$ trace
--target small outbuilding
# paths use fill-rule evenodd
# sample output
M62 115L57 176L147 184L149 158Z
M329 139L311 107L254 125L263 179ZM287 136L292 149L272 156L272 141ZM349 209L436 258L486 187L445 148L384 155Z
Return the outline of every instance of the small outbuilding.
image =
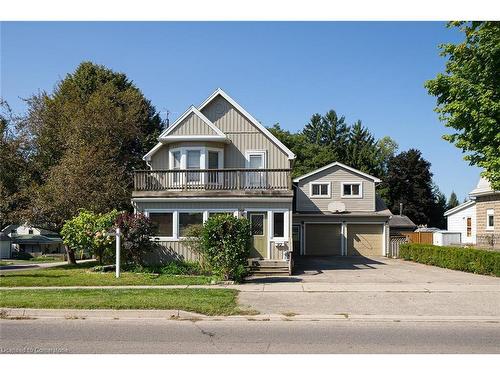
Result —
M447 219L447 229L451 232L457 232L461 234L461 238L460 243L467 244L476 244L476 201L472 200L469 200L445 212L444 215Z

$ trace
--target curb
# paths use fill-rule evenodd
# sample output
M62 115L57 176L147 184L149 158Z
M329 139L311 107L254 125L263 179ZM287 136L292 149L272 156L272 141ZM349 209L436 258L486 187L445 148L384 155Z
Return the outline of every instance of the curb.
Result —
M219 321L236 322L240 321L251 322L274 322L278 321L301 322L328 321L342 321L347 322L351 321L364 322L441 322L484 323L500 323L500 316L452 316L428 315L424 316L414 315L376 315L350 314L346 313L326 315L293 315L273 314L218 316L211 316L180 310L110 310L38 309L5 308L0 310L0 319L13 320L53 319L74 320L158 320L199 321Z

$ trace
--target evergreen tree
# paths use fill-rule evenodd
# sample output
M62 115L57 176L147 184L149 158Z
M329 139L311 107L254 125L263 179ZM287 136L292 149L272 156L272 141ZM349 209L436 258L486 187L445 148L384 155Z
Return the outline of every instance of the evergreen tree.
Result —
M379 150L373 135L369 131L366 127L363 127L361 121L357 121L351 128L346 153L346 159L344 163L359 170L376 176L381 174L382 170L382 167L379 162Z
M446 229L447 223L444 213L447 209L446 196L441 192L437 186L434 186L433 189L434 201L430 213L429 221L428 225L431 227L436 227L442 229Z
M460 204L458 200L457 196L453 190L450 196L447 204L447 208L448 210L453 208L459 205Z
M414 148L390 158L388 165L388 170L382 184L387 190L387 205L392 212L399 212L399 203L403 204L404 214L417 224L430 224L434 214L435 198L433 190L432 174L430 171L430 163L422 158L421 152L415 149Z
M306 124L303 130L303 133L309 142L313 144L320 145L324 145L325 143L326 133L325 128L325 124L320 114L316 113L311 118L310 123Z

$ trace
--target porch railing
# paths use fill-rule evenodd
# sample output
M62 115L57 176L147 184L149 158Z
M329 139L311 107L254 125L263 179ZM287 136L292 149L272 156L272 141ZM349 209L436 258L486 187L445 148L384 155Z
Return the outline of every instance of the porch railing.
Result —
M139 191L189 190L292 190L290 169L200 169L192 170L142 170L134 171L134 190Z

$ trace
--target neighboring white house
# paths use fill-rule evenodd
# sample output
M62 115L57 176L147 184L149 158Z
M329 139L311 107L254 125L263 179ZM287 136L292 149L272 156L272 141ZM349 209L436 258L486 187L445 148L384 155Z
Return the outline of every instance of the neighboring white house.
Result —
M461 233L461 243L468 244L476 244L476 203L474 200L470 200L445 212L443 216L447 217L447 228L449 232L457 232Z

